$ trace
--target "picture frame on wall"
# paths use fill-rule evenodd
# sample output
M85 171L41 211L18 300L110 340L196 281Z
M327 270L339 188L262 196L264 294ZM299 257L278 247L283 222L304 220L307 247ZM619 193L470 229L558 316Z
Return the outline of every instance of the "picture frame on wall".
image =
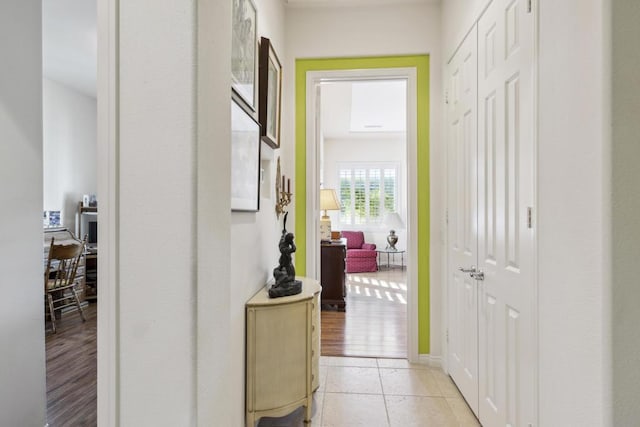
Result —
M260 188L260 152L261 146L260 125L253 116L241 104L237 96L232 96L231 105L231 211L259 212Z
M257 51L257 10L253 0L232 0L233 4L232 17L233 21L232 40L232 88L241 98L252 111L256 111L256 93Z
M259 96L258 94L259 121L261 125L261 132L262 140L275 149L280 147L281 96L282 86L282 67L273 45L268 38L262 37L260 42L259 65Z

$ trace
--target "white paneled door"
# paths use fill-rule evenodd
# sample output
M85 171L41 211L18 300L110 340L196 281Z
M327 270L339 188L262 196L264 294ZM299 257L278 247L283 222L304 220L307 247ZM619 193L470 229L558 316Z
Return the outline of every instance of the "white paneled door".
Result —
M527 0L494 0L480 18L473 32L477 45L477 163L472 167L476 172L472 185L477 187L475 206L468 211L476 213L474 227L477 247L474 251L476 272L466 276L475 276L477 296L477 392L468 394L461 390L484 426L535 426L535 382L537 362L535 342L535 316L534 231L531 218L534 206L534 169L535 165L533 75L534 14L529 11ZM469 260L456 264L455 243L450 230L450 282L461 281L458 268L469 268ZM455 301L455 293L449 304L449 311L468 310ZM450 194L449 209L458 208L458 217L467 215L452 200L457 194ZM459 343L451 342L454 337L450 332L450 360L455 358L452 351ZM452 182L451 192L457 193L460 186ZM455 284L449 283L449 292L455 291Z
M536 350L535 345L534 234L530 220L534 204L534 132L533 67L534 15L527 10L527 0L494 0L478 22L478 107L479 115L478 138L479 164L478 173L478 265L485 277L480 286L479 301L479 361L480 365L479 386L479 412L481 423L486 426L528 426L534 419Z
M474 31L465 40L448 66L449 86L447 90L448 174L448 230L449 252L448 287L449 308L448 313L448 340L449 344L448 365L450 374L476 414L478 410L478 289L476 281L467 273L460 271L460 268L469 269L477 265L477 108L477 46Z

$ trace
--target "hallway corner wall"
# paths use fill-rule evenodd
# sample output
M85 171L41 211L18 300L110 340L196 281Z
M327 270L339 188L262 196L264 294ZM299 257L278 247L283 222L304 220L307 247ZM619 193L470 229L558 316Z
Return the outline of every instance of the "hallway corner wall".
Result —
M262 142L261 166L265 175L261 188L259 212L231 212L230 262L231 268L231 330L231 362L229 374L232 379L228 393L232 396L231 425L242 425L244 419L245 385L245 303L269 281L273 279L272 270L278 263L279 252L278 247L282 225L282 215L278 220L275 210L276 197L274 187L263 183L275 183L276 165L277 159L285 149L274 150ZM286 67L287 53L285 39L285 11L283 2L279 0L255 0L257 10L258 40L262 37L268 37L283 66L283 82L293 74ZM282 173L288 176L293 176L293 166L283 159L281 161ZM280 144L284 148L290 143L282 132ZM280 124L283 129L287 125L283 117ZM291 221L286 225L289 229Z
M100 239L99 261L104 265L113 252L118 260L115 275L109 283L100 276L98 289L100 306L98 329L102 334L110 330L100 316L114 308L114 334L118 337L109 349L117 360L116 384L110 384L116 396L99 395L99 399L115 399L117 419L111 422L127 425L190 425L195 420L197 331L195 319L197 295L196 262L196 163L197 142L195 101L196 97L195 3L179 4L175 2L134 2L120 1L118 6L117 73L116 98L117 129L103 129L99 137L117 133L114 163L106 174L116 176L112 188L99 187L101 211L114 209L116 218L109 225L109 239ZM104 353L99 332L99 359L108 360L109 356ZM218 292L224 296L223 284ZM105 61L104 68L114 65ZM102 228L100 237L107 237ZM101 215L101 221L111 216Z
M608 273L609 253L607 245L608 237L608 159L609 143L606 133L607 100L606 95L606 35L603 18L603 0L584 1L574 0L561 2L543 0L539 2L538 161L538 210L537 219L538 241L539 425L591 425L604 418L607 402L605 356L608 350L603 346L606 326L605 311L605 296L609 286Z
M637 24L640 19L640 2L612 1L604 2L609 4L611 15L604 14L612 31L611 74L611 123L612 127L611 168L611 223L611 284L610 308L611 358L609 368L611 372L611 426L636 425L640 420L640 407L636 398L640 393L640 372L637 361L640 350L640 311L637 306L640 299L640 288L638 284L638 261L640 257L640 222L637 217L640 210L640 168L637 163L640 158L640 122L637 117L640 110L640 82L638 78L640 67L640 53L637 42L640 38L640 28Z
M275 217L273 192L262 193L259 213L231 213L231 148L230 75L231 63L232 3L223 6L216 0L199 0L193 3L103 0L99 5L99 86L100 168L99 185L109 215L100 215L110 226L102 229L101 261L108 270L101 268L101 301L105 302L97 323L103 329L99 358L100 398L98 416L103 423L192 425L203 424L239 425L244 423L244 394L245 302L268 281L270 273L277 260L280 226ZM284 44L284 4L279 0L256 0L258 36L269 36L280 58L286 60ZM262 157L276 159L278 151ZM275 165L267 172L275 175Z
M0 303L0 357L3 367L0 371L0 426L44 426L46 420L45 345L43 290L42 207L43 190L42 181L42 77L41 0L24 1L0 3L0 49L3 65L0 69L0 201L2 208L0 227L0 287L3 297Z

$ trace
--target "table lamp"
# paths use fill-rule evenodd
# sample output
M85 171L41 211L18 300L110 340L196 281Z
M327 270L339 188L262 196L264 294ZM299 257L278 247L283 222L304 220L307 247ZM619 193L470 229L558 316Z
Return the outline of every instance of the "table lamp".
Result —
M401 218L398 213L394 212L386 215L384 222L385 226L390 227L390 233L387 237L388 246L385 248L388 250L398 250L395 246L398 240L398 237L395 233L395 229L404 229L404 224Z
M321 218L320 223L320 235L321 241L331 241L331 221L327 213L328 210L340 210L340 204L338 198L334 189L320 189L320 209L324 210L324 214Z

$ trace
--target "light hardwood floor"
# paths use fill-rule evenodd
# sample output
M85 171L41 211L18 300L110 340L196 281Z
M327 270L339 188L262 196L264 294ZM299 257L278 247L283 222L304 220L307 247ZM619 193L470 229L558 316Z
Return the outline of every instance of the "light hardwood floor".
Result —
M46 335L47 419L48 427L76 426L95 426L97 422L97 329L96 325L97 309L97 303L92 303L84 310L87 320L84 324L76 312L65 313L56 323L58 330L56 334L52 334L48 321Z
M369 357L400 358L406 357L406 329L407 295L406 269L395 268L371 273L355 273L347 275L346 312L322 310L321 315L321 355L326 356L346 356Z

